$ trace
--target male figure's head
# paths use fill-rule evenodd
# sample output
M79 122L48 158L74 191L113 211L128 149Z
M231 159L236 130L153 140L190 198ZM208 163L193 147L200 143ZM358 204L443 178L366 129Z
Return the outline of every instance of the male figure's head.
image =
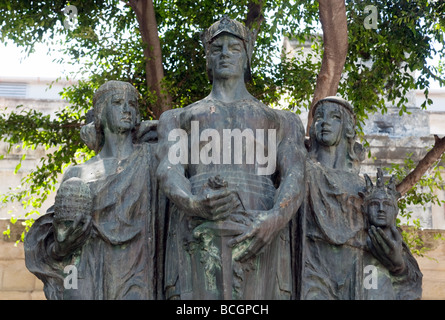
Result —
M253 47L253 40L252 33L241 23L225 16L220 20L215 23L202 33L201 37L205 48L207 60L207 71L211 84L216 79L225 79L243 76L245 83L251 79L250 63Z

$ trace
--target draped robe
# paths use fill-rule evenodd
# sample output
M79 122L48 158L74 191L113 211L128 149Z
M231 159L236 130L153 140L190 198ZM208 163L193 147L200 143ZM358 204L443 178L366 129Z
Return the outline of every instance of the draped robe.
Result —
M160 264L162 264L162 237L163 224L159 206L161 197L157 192L156 181L154 177L155 161L153 154L154 145L144 144L134 146L134 152L126 159L119 162L113 158L102 159L95 157L83 164L70 168L64 179L75 176L82 179L89 185L93 198L92 227L91 236L73 253L61 259L52 254L55 238L55 231L53 226L54 214L52 210L35 221L25 239L25 255L27 268L44 282L44 293L48 299L156 299L162 297L162 292L158 287L162 274ZM70 265L77 269L77 288L66 288L64 281L67 276L63 269ZM102 169L112 167L111 171Z
M308 158L306 167L308 179L306 183L306 196L297 216L292 225L292 235L294 247L294 282L296 289L296 298L304 300L404 300L421 299L422 274L417 263L406 244L402 242L403 248L403 255L406 267L402 274L394 275L370 252L367 243L368 222L362 211L362 201L357 193L364 189L364 182L359 175L351 171L340 170L326 167L312 158ZM374 279L376 288L364 285L372 274L365 272L367 266L372 266L376 274Z

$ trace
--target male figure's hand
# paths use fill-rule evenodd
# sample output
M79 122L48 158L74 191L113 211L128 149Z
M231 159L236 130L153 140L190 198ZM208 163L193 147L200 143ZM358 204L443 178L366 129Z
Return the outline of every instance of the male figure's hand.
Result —
M262 249L272 241L283 227L280 221L282 220L276 212L266 211L249 211L248 215L252 217L256 217L253 223L244 233L230 241L229 244L232 248L238 245L243 246L243 241L245 247L237 257L236 259L242 262L246 261L254 257L260 253Z
M240 206L240 202L238 197L236 193L225 188L216 190L207 189L203 193L193 196L191 200L191 210L193 214L200 217L204 219L213 221L227 218L234 210Z

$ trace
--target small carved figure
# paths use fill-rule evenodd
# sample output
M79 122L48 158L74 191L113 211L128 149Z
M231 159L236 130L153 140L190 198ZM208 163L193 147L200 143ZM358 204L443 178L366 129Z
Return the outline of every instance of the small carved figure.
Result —
M379 167L377 174L377 182L374 186L369 176L365 174L366 186L366 190L359 193L363 200L363 210L367 223L368 228L367 247L372 255L365 250L364 265L371 266L376 275L368 274L368 281L365 274L364 282L364 299L392 300L396 299L405 300L420 299L422 291L422 275L417 263L406 244L403 241L402 235L396 226L396 219L398 212L397 202L400 194L396 189L393 176L385 187L383 172Z
M93 199L88 185L78 178L74 177L64 181L60 186L55 197L53 226L55 231L55 245L52 247L54 256L64 256L75 251L81 247L91 234L92 226L92 221L91 216L93 208ZM69 239L72 241L67 241Z

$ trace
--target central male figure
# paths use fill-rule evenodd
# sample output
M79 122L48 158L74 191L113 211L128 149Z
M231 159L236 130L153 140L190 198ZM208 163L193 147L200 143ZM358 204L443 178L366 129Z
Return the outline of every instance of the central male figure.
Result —
M251 33L240 23L225 16L202 34L206 51L208 75L213 86L209 96L182 109L175 109L164 112L160 118L158 128L160 162L157 173L161 187L172 203L169 214L165 277L166 298L176 299L290 299L292 290L291 257L289 234L289 222L302 202L306 153L304 145L304 130L299 117L292 112L271 109L252 96L247 90L245 84L250 78L250 62L252 50ZM230 151L232 159L245 159L241 161L201 161L207 151L210 159L215 150L207 148L210 142L192 136L192 125L199 123L200 138L209 129L223 137L225 132L265 132L260 136L256 135L251 147L252 139L245 139L242 144L212 144L220 147L221 158ZM178 140L172 138L171 132L186 132L188 142L186 159L200 159L200 161L172 161L182 149L177 149ZM257 170L267 166L256 157L254 163L246 160L254 149L256 154L273 155L274 170ZM201 155L193 154L198 149Z

